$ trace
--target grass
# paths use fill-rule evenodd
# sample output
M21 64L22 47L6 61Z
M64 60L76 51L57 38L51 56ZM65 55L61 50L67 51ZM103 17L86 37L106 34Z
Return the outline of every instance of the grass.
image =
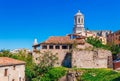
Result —
M67 70L63 67L57 67L53 68L46 73L41 77L40 81L58 81L58 79L65 75Z
M110 69L102 69L104 68L100 69L80 69L72 68L70 69L62 67L56 67L50 70L41 77L40 81L58 81L58 79L65 75L68 70L76 71L77 69L77 71L82 73L82 75L78 77L77 78L78 81L120 81L120 72L117 72Z
M120 73L112 70L110 69L83 69L81 70L85 72L82 74L82 77L81 75L79 79L82 81L120 81Z

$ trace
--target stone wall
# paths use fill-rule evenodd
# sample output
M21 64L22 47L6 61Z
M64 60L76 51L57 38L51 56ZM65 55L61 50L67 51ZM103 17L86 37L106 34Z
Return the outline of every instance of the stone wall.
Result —
M81 50L77 51L79 50L74 50L72 54L72 67L83 68L112 68L113 67L112 60L112 53L109 51L101 49L97 49L93 50Z
M91 46L87 44L86 45L86 46L81 47L80 45L79 47L83 48L81 49L77 49L72 51L68 49L64 50L66 49L49 49L45 50L47 49L42 49L37 53L33 52L33 57L36 63L39 63L39 60L36 59L40 56L39 52L43 53L45 51L49 51L56 55L58 57L58 61L56 65L55 63L55 66L60 66L62 65L67 67L71 67L84 68L112 68L113 66L112 57L112 53L110 51L102 49L93 49L92 46Z
M69 52L71 50L66 49L66 50L61 49L59 50L60 49L56 50L50 49L52 50L48 49L50 50L42 49L38 52L33 52L33 58L35 62L35 63L39 63L39 59L36 58L39 58L41 54L39 53L44 53L46 51L52 52L55 56L56 55L57 58L58 56L58 60L56 64L54 65L57 66L63 66L61 65L69 67L71 66L70 62L71 64L70 60L71 62L71 57L69 56L71 56Z

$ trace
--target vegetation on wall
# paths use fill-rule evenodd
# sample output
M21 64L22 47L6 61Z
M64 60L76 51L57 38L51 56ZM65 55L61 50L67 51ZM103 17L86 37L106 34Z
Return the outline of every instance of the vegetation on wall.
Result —
M88 37L86 40L86 42L90 43L92 45L96 48L100 48L104 49L109 50L113 53L111 54L115 54L113 55L120 53L120 48L117 46L113 44L111 46L107 45L103 45L102 43L98 38Z

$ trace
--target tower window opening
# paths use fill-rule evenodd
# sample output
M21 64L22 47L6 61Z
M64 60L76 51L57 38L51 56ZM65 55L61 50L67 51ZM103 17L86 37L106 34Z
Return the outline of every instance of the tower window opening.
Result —
M78 18L78 23L80 23L80 18Z

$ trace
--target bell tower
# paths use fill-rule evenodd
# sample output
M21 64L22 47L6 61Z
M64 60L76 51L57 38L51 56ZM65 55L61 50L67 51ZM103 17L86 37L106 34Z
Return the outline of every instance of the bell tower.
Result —
M79 34L84 35L84 17L82 13L81 13L79 9L78 11L75 15L74 18L74 26L73 33L75 33Z

